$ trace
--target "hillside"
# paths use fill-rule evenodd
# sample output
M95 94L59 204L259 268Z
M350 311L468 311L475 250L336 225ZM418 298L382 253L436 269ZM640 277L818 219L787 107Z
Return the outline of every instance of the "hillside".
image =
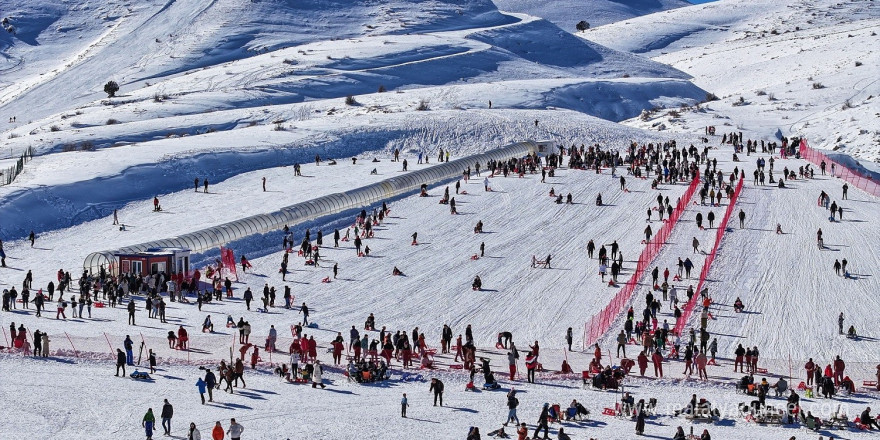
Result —
M576 32L576 24L582 20L587 21L592 27L596 27L640 16L692 5L684 0L633 0L628 1L612 0L558 0L540 1L522 0L493 0L499 9L503 11L523 13L544 18L568 32Z
M662 13L650 19L637 18L588 31L585 36L591 40L621 50L642 54L691 74L695 84L721 98L672 121L665 117L661 122L668 129L694 133L709 125L731 125L758 136L768 133L807 137L813 147L840 152L868 162L880 162L880 102L880 83L874 73L880 65L880 11L871 2L857 1L842 2L814 1L783 2L763 1L752 2L722 1ZM651 117L647 122L633 121L636 126L650 126L659 121Z

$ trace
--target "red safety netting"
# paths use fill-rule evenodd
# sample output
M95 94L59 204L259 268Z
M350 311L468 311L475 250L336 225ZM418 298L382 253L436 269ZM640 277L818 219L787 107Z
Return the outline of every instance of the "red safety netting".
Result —
M585 324L584 333L584 348L595 343L611 326L614 320L628 303L641 278L645 271L660 252L663 245L670 236L679 218L700 186L699 172L678 202L674 209L672 214L646 245L639 257L636 268L631 277L603 310L596 314Z
M220 254L221 252L221 259L222 269L228 270L230 275L234 278L235 281L239 281L237 274L235 258L234 254L232 250L228 248L221 247Z
M707 278L711 265L717 254L718 249L727 227L728 222L733 213L737 201L743 187L744 179L740 179L729 201L729 204L716 232L716 238L712 249L706 258L702 268L696 290L696 294L686 303L682 311L682 316L676 323L673 333L681 335L683 330L701 295L699 295Z
M833 177L838 177L848 182L852 185L874 196L880 197L880 182L866 174L849 168L845 165L831 159L822 153L809 147L805 139L801 139L799 150L801 158L818 165L824 161L829 169L831 164L835 164L835 170L831 173Z

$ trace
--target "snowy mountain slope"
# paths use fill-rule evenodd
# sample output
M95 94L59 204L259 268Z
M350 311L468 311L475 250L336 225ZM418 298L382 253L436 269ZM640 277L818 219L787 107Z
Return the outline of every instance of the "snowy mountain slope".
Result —
M4 14L16 28L22 28L22 37L14 39L4 52L7 58L17 60L13 74L3 75L9 84L0 92L0 111L28 120L54 113L58 107L44 104L49 100L63 100L69 107L101 97L104 83L114 78L122 87L123 93L158 78L275 49L319 40L382 33L423 32L438 28L447 29L504 24L513 18L499 14L490 1L478 1L462 4L437 0L380 3L368 1L342 2L319 0L308 1L266 0L254 2L243 0L201 0L155 1L132 3L123 1L99 2L84 0L48 8L43 12L42 3L4 8Z
M616 48L645 54L676 67L694 76L694 83L722 98L719 102L710 103L697 113L687 112L676 124L663 117L664 127L692 132L708 125L718 125L730 120L743 129L759 136L778 131L783 135L805 135L814 147L837 150L868 161L880 160L880 120L876 116L880 109L875 97L880 95L880 84L873 73L880 64L880 54L877 49L880 38L880 11L869 2L749 2L725 1L662 13L657 20L636 19L590 31L587 38ZM647 126L659 121L652 118L645 122L633 121L634 126ZM688 128L680 126L686 120Z
M5 213L0 229L7 239L24 236L30 231L44 232L104 217L136 200L151 201L154 195L189 189L193 178L202 176L217 184L240 173L313 161L315 153L327 158L346 159L366 152L383 150L387 153L398 147L412 161L421 150L434 155L439 148L450 149L455 156L489 148L500 142L507 143L528 138L551 138L567 143L588 139L626 145L627 139L646 140L645 133L569 111L540 112L524 110L435 110L419 113L420 118L412 118L413 111L392 113L374 112L359 114L360 110L343 110L334 115L282 124L284 131L279 131L271 124L250 127L242 121L242 128L228 132L205 133L199 136L173 137L89 151L70 151L44 155L35 159L13 185L0 188L0 207ZM125 131L138 132L124 126L137 124L117 124L101 134L106 140ZM415 107L425 95L407 93L407 105ZM246 216L245 211L231 211L231 219ZM295 114L295 109L289 114L282 113L272 116L284 119ZM399 101L401 94L377 94L378 97L392 96ZM287 177L283 185L292 185L295 181ZM540 118L541 124L537 130L532 122ZM83 140L100 139L86 135Z
M684 0L553 0L545 1L523 0L492 0L503 11L526 13L530 15L541 17L553 23L568 32L576 32L576 24L582 20L587 21L593 27L599 26L639 16L651 14L665 10L688 6L692 4Z

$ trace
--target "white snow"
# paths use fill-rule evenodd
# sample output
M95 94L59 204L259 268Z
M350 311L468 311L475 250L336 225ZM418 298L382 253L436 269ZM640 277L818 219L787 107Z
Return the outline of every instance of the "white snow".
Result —
M399 175L402 165L389 160L396 148L413 169L434 165L440 148L457 158L527 139L625 151L631 142L707 146L724 174L744 169L747 181L735 209L747 212L745 229L733 217L706 282L715 303L708 330L719 342L719 366L709 368L709 382L684 377L682 361L665 362L666 379L630 377L625 384L637 399L659 398L660 414L649 420L646 435L665 439L690 422L672 416L695 392L723 410L724 420L707 427L716 439L815 437L804 428L760 426L745 421L735 406L754 398L733 392L732 353L738 343L759 347L768 379L791 374L796 386L809 356L823 366L840 354L857 386L874 378L879 354L877 333L880 201L850 186L848 200L841 200L841 180L828 176L787 182L787 189L752 184L756 154L733 161L731 147L720 143L721 133L742 132L747 139L774 141L780 136L805 136L812 145L874 170L880 158L878 90L880 11L870 0L727 0L686 7L682 1L381 1L200 0L150 1L37 1L2 4L0 16L14 32L0 31L1 171L28 146L38 153L12 185L0 187L0 234L9 267L0 269L0 289L19 287L30 269L37 289L45 286L62 267L76 279L88 253L174 236ZM618 291L599 280L597 261L586 258L586 242L619 243L626 260L620 282L628 278L640 251L646 211L660 194L674 202L687 185L659 185L627 176L628 194L610 174L562 168L541 184L539 174L490 178L491 192L482 191L484 173L463 184L456 216L438 202L445 186L429 188L429 196L390 200L391 216L376 228L369 257L357 257L350 242L332 248L332 230L350 227L352 217L332 217L292 228L298 243L307 228L324 231L321 267L310 267L292 253L286 283L279 273L281 232L236 243L234 252L248 256L255 268L234 285L237 299L204 305L168 303L168 324L147 318L138 301L137 326L128 326L124 309L92 308L92 318L52 319L53 302L39 319L31 309L0 313L3 332L13 323L49 333L53 355L45 360L0 351L0 399L6 412L0 438L143 438L140 420L149 406L158 414L164 397L175 405L174 435L184 439L184 426L193 420L207 439L213 422L234 417L246 427L244 438L464 438L469 426L479 426L484 438L505 419L505 390L520 389L519 417L532 428L543 403L583 402L592 412L589 422L563 424L572 438L631 439L633 422L600 414L621 396L581 388L580 374L594 354L583 346L584 326ZM297 308L246 311L240 296L247 286L259 297L264 285L293 290L295 304L308 303L321 360L329 365L328 342L374 312L379 327L410 332L418 325L431 347L438 347L441 326L448 323L457 336L470 323L481 355L490 358L502 391L463 392L468 374L449 369L452 355L436 355L438 371L411 371L446 381L445 409L432 407L427 382L403 382L396 362L391 382L369 385L349 383L337 367L328 367L325 391L287 384L272 377L269 353L234 396L216 391L217 404L200 406L195 386L200 366L214 366L239 346L224 317L244 317L253 325L252 341L261 346L271 324L279 331L278 352L271 354L271 363L286 362L290 326L302 320ZM652 267L675 269L678 257L691 257L698 273L705 256L691 252L692 237L710 250L717 230L697 230L695 213L723 215L726 198L718 208L690 204ZM538 384L506 380L506 353L493 347L498 331L511 331L520 350L539 340L542 364L552 372L567 358L576 375L539 374ZM114 352L127 334L158 353L160 370L150 383L112 377ZM878 393L860 391L834 400L804 399L804 408L824 418L841 408L851 419L867 406L877 409ZM182 324L190 331L192 351L168 349L165 334ZM846 209L842 222L832 222L815 200L823 190ZM617 363L615 336L624 317L600 340L605 362ZM840 311L863 337L852 341L836 333ZM650 285L646 274L630 301L639 316ZM776 159L773 175L807 165L806 161ZM853 280L835 276L831 264L845 257ZM549 189L574 196L575 205L555 205ZM530 260L552 254L553 269L530 268ZM111 79L121 84L117 98L106 98L102 86ZM210 194L193 192L194 177L210 179ZM409 420L398 417L401 392L410 398ZM212 252L192 257L200 271L218 256ZM850 429L833 435L853 439L871 438L873 434ZM217 333L197 331L206 314L212 315ZM573 327L575 352L563 350L566 328ZM165 212L151 213L152 196L158 195ZM701 142L707 125L715 125L719 135ZM736 296L746 304L746 314L731 311ZM484 291L469 289L473 276L481 275ZM814 237L821 226L827 247L819 250ZM583 19L594 29L577 33L573 24ZM127 231L111 225L114 208ZM335 262L340 277L323 284ZM430 156L430 164L415 164L420 151ZM316 154L339 165L312 164ZM471 232L478 219L484 221L484 234ZM676 283L681 296L694 279ZM25 238L32 229L38 235L33 248ZM292 177L296 163L303 164L303 177ZM484 241L487 256L472 261ZM699 325L699 308L687 327ZM700 104L710 92L720 100ZM660 319L674 320L665 306ZM606 206L594 206L600 192Z

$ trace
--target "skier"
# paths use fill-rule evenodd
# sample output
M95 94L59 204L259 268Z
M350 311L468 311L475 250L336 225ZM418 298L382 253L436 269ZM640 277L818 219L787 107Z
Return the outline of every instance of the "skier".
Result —
M738 216L740 221L740 227L741 229L744 228L744 223L746 216L746 215L742 209L739 212Z
M839 334L843 334L844 322L844 314L845 313L841 312L838 318L838 320Z
M693 237L692 246L693 244L693 253L698 253L699 251L699 244L700 244L697 238L695 237Z

